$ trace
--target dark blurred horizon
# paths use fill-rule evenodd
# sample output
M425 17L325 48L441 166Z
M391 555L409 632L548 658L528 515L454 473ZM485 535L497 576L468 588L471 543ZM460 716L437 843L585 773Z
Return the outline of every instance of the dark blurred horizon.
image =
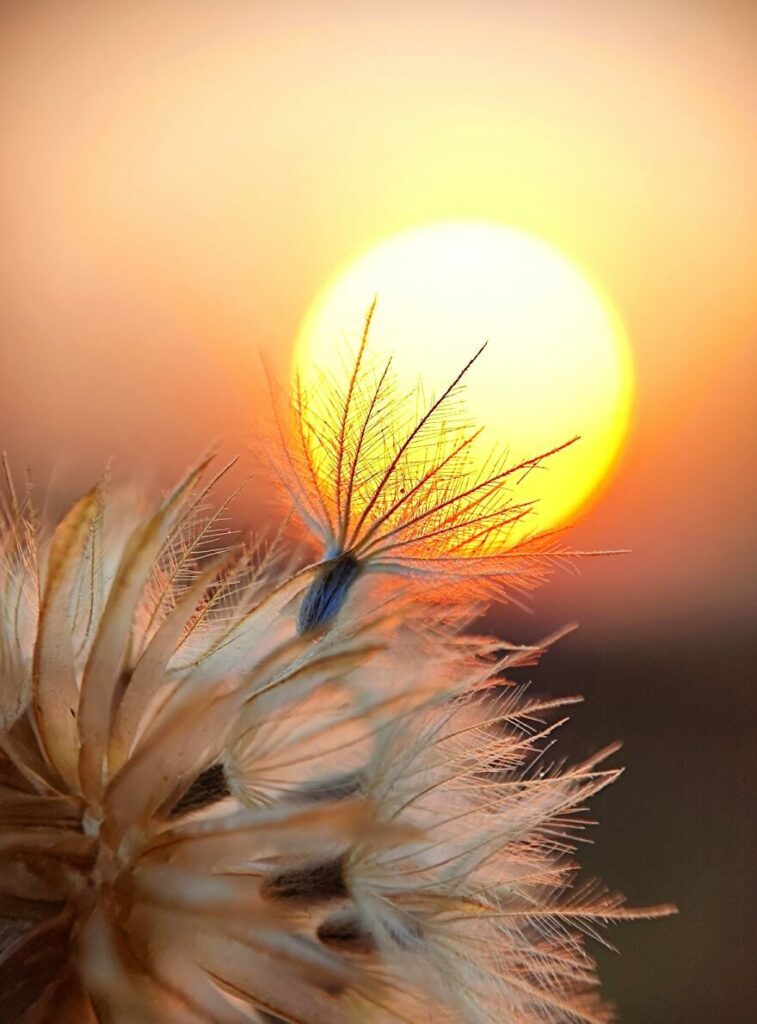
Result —
M757 709L754 675L757 639L739 630L691 635L686 643L662 637L643 644L617 638L600 647L575 632L557 643L536 667L518 674L536 693L583 695L584 703L570 709L570 721L560 730L553 756L581 759L617 740L623 745L608 763L625 768L622 777L591 802L590 816L598 821L579 850L583 877L596 878L626 896L629 907L673 902L679 915L659 921L618 923L606 933L617 953L592 943L607 998L616 1003L623 1024L670 1024L674 1021L708 1024L742 1024L757 1019L757 979L753 970L756 935L754 859L757 837L752 777L755 767L754 731ZM486 623L498 632L512 634L512 622L504 626L502 613L490 613Z

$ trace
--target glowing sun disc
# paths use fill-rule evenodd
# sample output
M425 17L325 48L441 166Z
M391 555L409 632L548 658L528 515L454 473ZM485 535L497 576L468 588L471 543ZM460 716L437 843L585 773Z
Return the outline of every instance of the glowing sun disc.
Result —
M394 369L405 391L422 381L425 395L439 395L485 339L489 344L466 378L465 398L472 421L486 428L477 455L482 465L495 445L506 446L515 461L549 450L578 434L581 440L520 482L517 501L539 500L527 530L552 528L569 520L601 486L617 458L628 429L633 391L633 366L629 345L618 315L600 289L560 253L533 236L491 223L439 222L392 236L349 263L325 285L302 321L295 344L293 367L308 386L324 369L343 379L347 351L354 353L367 309L376 295L379 300L370 333L370 350L380 361L391 355Z

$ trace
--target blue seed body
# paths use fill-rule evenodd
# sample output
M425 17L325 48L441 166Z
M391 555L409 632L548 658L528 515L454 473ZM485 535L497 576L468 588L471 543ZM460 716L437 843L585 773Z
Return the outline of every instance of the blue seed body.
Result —
M304 595L298 614L297 623L297 631L301 635L312 630L319 629L329 624L343 606L351 587L361 572L361 564L352 554L344 553L325 564L323 568Z

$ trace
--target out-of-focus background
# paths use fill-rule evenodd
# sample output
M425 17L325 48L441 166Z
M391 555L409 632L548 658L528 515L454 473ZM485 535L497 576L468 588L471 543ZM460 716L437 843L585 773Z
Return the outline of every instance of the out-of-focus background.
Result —
M533 674L537 689L586 695L564 735L562 752L582 755L615 738L623 739L624 780L596 802L602 825L583 861L638 904L673 899L682 913L669 921L624 927L611 933L623 956L599 952L605 986L626 1024L743 1024L757 1018L753 873L755 742L755 468L757 445L757 6L749 0L676 0L611 5L600 0L378 3L139 0L118 4L5 0L0 7L0 443L62 502L91 481L108 458L166 485L215 437L227 451L244 450L252 412L261 400L260 350L286 376L291 344L306 307L336 267L373 242L404 228L439 219L470 217L495 221L536 234L588 269L616 304L633 345L638 388L630 439L612 480L572 537L578 547L631 547L632 555L586 563L579 576L564 575L536 598L534 616L508 610L490 613L489 624L512 639L529 641L574 618L582 624ZM265 517L249 498L244 516Z

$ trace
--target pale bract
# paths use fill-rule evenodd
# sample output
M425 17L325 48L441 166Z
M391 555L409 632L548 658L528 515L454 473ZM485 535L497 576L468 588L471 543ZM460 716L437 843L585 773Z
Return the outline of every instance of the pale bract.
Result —
M540 648L514 648L463 633L464 615L439 609L422 614L411 604L344 607L329 628L302 630L297 613L321 566L291 571L276 551L248 551L226 532L224 505L214 508L203 462L156 508L101 482L49 530L11 485L4 508L0 546L0 729L0 1015L9 1024L276 1024L599 1021L608 1019L581 936L597 921L625 915L616 897L570 891L574 810L615 775L594 761L558 773L530 767L548 739L551 704L530 699L506 679L507 668L536 661Z

